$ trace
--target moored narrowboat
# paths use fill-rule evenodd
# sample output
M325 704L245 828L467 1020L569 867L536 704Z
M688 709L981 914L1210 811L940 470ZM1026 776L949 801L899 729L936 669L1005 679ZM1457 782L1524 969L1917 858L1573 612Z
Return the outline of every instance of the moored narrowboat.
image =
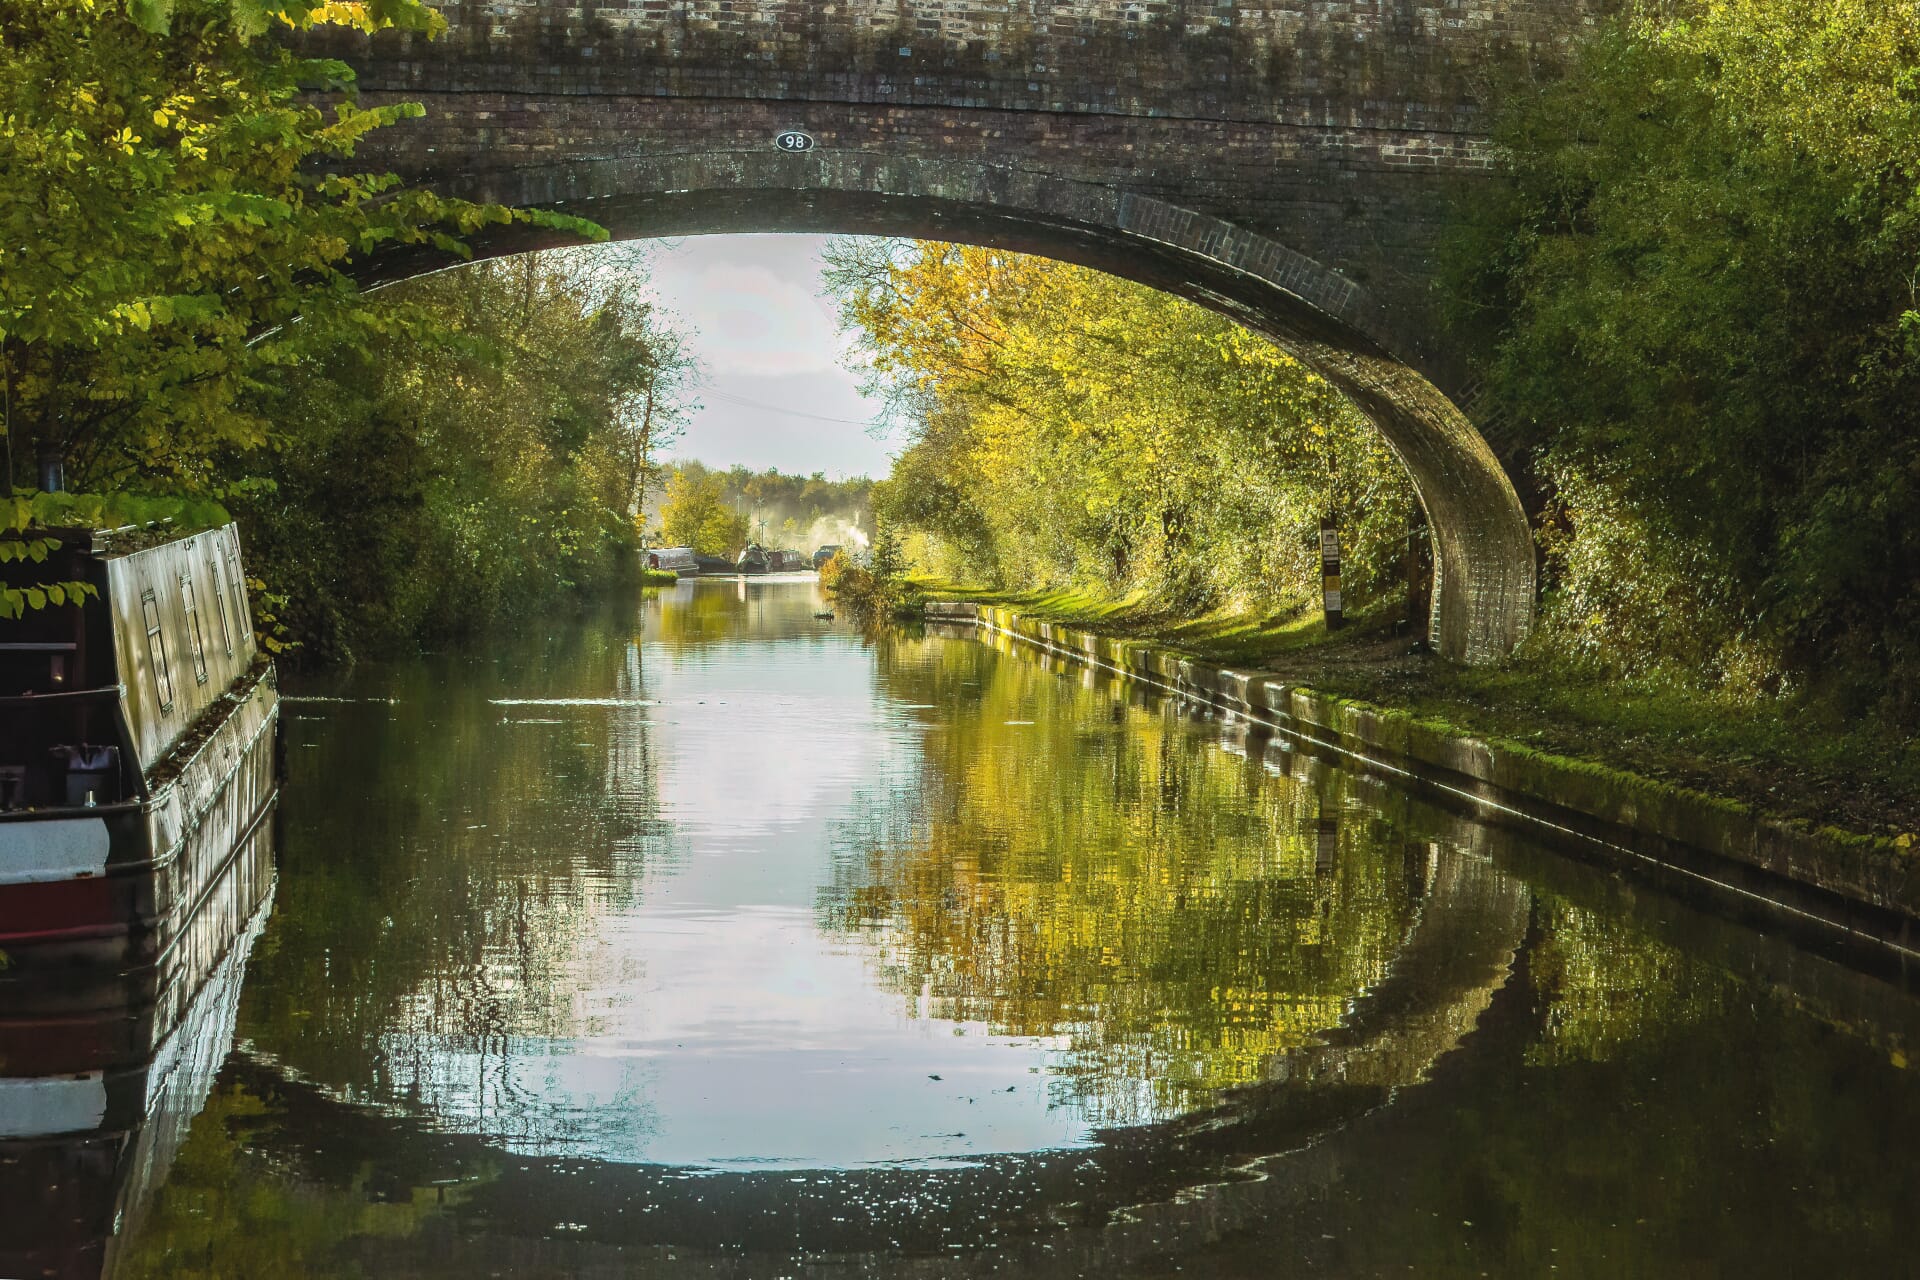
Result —
M277 797L274 742L279 700L272 665L256 644L234 525L197 534L159 539L141 530L57 533L48 564L5 567L23 579L90 582L99 598L0 621L0 945L10 982L95 968L125 973L160 963L270 812Z
M654 571L672 572L681 577L697 576L701 572L694 549L690 547L652 548L646 552L647 566Z

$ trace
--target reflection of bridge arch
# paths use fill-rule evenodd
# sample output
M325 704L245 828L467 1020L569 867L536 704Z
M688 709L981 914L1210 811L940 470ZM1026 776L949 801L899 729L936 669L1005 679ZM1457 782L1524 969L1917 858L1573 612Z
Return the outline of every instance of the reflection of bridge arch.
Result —
M1261 1214L1252 1167L1282 1153L1329 1141L1346 1122L1390 1102L1398 1086L1415 1083L1468 1032L1506 975L1525 926L1525 891L1479 858L1440 853L1424 911L1390 977L1355 1005L1347 1026L1321 1046L1300 1050L1270 1081L1240 1090L1216 1108L1159 1125L1109 1131L1092 1147L992 1157L962 1168L878 1167L822 1172L717 1173L595 1162L584 1177L582 1160L507 1154L482 1137L436 1132L431 1120L343 1101L275 1061L255 1058L236 1070L288 1106L272 1157L298 1169L302 1151L354 1149L398 1170L488 1171L461 1189L459 1222L429 1223L400 1261L418 1275L462 1275L482 1257L517 1256L526 1266L573 1265L572 1245L550 1241L554 1222L577 1223L578 1240L631 1249L695 1248L725 1240L749 1252L826 1254L820 1274L858 1274L909 1255L913 1275L978 1275L984 1249L1006 1262L1028 1257L1036 1275L1068 1256L1115 1259L1150 1251L1151 1224L1177 1214L1191 1239Z
M1478 430L1417 366L1400 319L1358 283L1266 235L1152 197L1011 165L925 159L860 150L822 150L798 157L761 150L728 149L639 157L603 158L442 177L443 189L515 206L555 207L593 219L621 239L736 232L835 232L945 239L1032 253L1097 269L1193 300L1271 339L1353 399L1402 458L1429 516L1436 543L1435 633L1444 656L1483 661L1510 651L1530 624L1534 587L1534 555L1527 520L1508 478ZM561 242L551 233L519 228L493 233L475 243L479 257L499 256ZM392 282L444 264L444 260L402 253L368 265L369 283Z
M1289 1055L1275 1066L1277 1078L1318 1083L1334 1081L1394 1088L1419 1082L1438 1059L1458 1045L1505 982L1527 926L1529 896L1518 881L1496 871L1484 858L1464 853L1441 854L1435 848L1431 886L1420 922L1396 957L1389 978L1366 993L1347 1020L1316 1045ZM1479 829L1462 820L1461 842L1448 841L1455 849L1472 848Z

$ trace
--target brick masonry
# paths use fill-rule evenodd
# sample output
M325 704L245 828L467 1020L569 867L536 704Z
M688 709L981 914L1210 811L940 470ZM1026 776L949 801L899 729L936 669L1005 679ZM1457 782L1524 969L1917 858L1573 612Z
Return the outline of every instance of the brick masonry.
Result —
M564 204L627 236L734 230L837 230L974 239L1082 262L1179 292L1234 315L1292 349L1352 394L1403 454L1438 537L1435 632L1446 654L1477 661L1509 650L1531 620L1534 563L1524 516L1492 452L1451 400L1463 391L1465 362L1431 323L1434 246L1456 191L1493 171L1481 103L1489 74L1503 64L1548 65L1596 21L1608 0L1001 0L653 0L574 5L542 0L452 0L446 36L308 37L308 47L352 62L367 100L419 99L429 117L374 136L361 157L452 193L518 204ZM788 128L809 131L818 149L804 157L777 154L771 139ZM505 253L533 242L509 239L484 246Z

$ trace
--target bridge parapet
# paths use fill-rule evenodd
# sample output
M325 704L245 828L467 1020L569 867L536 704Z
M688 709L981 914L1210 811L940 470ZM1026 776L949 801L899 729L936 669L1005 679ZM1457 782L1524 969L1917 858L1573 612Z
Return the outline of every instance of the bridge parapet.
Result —
M626 0L622 3L574 4L543 0L451 0L438 6L450 22L443 38L384 37L370 45L342 37L371 87L755 97L1257 121L1317 129L1368 127L1476 133L1482 77L1491 61L1552 59L1592 22L1597 0L1274 0L838 0Z

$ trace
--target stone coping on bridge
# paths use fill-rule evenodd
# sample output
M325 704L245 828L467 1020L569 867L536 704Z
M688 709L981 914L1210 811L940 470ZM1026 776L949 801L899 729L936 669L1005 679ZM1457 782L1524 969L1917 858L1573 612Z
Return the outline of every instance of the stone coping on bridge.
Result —
M1584 760L1546 753L1503 738L1472 735L1409 713L1325 694L1273 675L1222 668L1145 641L1102 635L1020 615L1011 608L936 600L925 607L928 620L966 623L1212 706L1270 722L1304 741L1443 790L1496 820L1512 820L1655 866L1747 900L1879 940L1903 951L1920 953L1920 858L1887 839L1766 816L1748 805Z

